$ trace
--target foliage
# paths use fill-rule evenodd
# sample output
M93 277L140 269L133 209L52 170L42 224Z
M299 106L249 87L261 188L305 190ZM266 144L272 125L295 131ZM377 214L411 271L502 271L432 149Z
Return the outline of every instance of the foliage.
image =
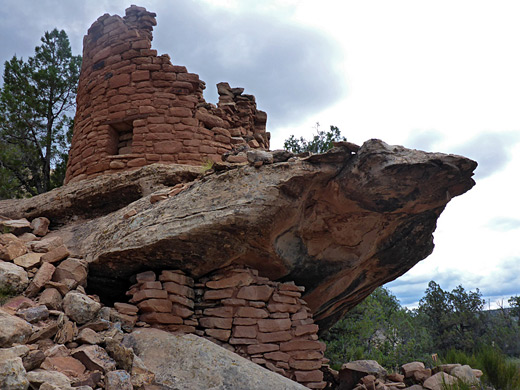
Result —
M346 138L342 136L338 127L330 125L330 130L326 132L319 129L319 123L316 123L316 133L311 140L307 140L301 137L297 140L293 134L288 139L284 141L284 149L296 153L310 152L315 153L321 153L325 152L333 147L333 142L342 141L346 141Z
M517 322L518 320L520 323L520 296L512 296L508 301L509 305L510 303L511 311L511 315L517 318Z
M431 280L418 308L412 311L401 307L396 298L386 288L378 288L321 337L327 344L326 354L334 368L338 368L345 362L363 359L374 359L390 370L402 364L413 361L422 361L428 366L433 366L432 354L439 353L443 362L455 362L484 370L486 366L491 367L499 357L498 353L506 353L511 356L520 356L520 327L510 310L502 309L484 312L484 302L478 289L474 292L465 290L461 285L450 291L445 291L436 283ZM511 368L499 368L506 376ZM494 355L485 348L492 348ZM489 373L490 381L493 375Z
M11 298L17 295L17 294L10 290L5 288L0 288L0 306L4 304Z
M41 39L41 46L36 47L34 56L25 61L14 56L10 61L6 61L3 76L3 86L0 91L0 197L17 197L40 194L62 184L67 156L66 151L71 135L71 120L67 115L74 107L81 60L81 56L72 56L69 40L65 32L56 30L46 32Z
M424 296L420 302L418 312L420 313L425 325L429 330L436 341L436 346L438 351L446 351L451 348L467 351L473 350L477 346L476 342L483 332L481 313L485 302L481 297L481 293L478 289L474 292L466 292L462 286L458 286L451 292L443 291L437 283L432 280L429 284Z
M490 346L478 348L475 353L468 354L451 348L441 359L443 363L458 363L463 365L467 365L482 370L483 374L482 380L497 389L504 390L516 390L520 389L520 364L508 360L507 356L503 353L498 348Z
M401 307L397 299L386 289L381 287L376 290L360 304L352 310L322 337L327 344L327 356L331 361L332 366L339 368L342 363L353 360L366 359L372 359L389 368L394 368L402 364L416 359L419 355L425 360L431 347L431 339L426 329L417 326L417 321L412 312Z

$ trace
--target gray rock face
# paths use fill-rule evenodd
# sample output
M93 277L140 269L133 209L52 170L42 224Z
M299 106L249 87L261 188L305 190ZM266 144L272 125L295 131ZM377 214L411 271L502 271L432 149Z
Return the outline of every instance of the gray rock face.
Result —
M468 365L463 365L465 366L456 367L451 371L451 375L456 377L462 380L466 383L470 384L474 384L479 382L479 380L475 374L472 368Z
M28 390L29 382L26 377L26 372L22 363L22 359L20 357L17 357L4 360L0 360L0 389L5 390Z
M79 324L83 324L93 319L101 308L100 304L87 296L77 291L71 291L65 295L62 305L63 305L63 309L66 315Z
M0 260L0 290L9 291L17 293L21 293L28 286L29 282L27 273L23 268L12 263L6 262Z
M235 389L262 390L269 389L286 390L307 389L301 385L255 364L209 341L194 335L175 335L156 329L149 328L135 331L125 337L124 344L128 347L132 347L135 353L151 371L155 372L155 381L167 389L178 389L191 390L210 389L214 390Z
M32 332L32 326L27 322L15 316L9 314L5 312L0 309L0 348L13 346L11 345L16 344L21 344L25 343L25 342Z

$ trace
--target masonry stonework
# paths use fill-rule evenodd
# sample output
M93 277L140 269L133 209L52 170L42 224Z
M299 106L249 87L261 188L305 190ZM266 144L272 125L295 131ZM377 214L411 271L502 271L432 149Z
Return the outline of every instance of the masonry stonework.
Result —
M124 17L105 14L93 23L83 41L83 61L78 88L76 117L66 176L66 183L93 177L106 173L113 173L130 170L153 163L202 165L210 161L221 161L224 154L241 145L247 145L251 148L268 149L270 135L266 130L267 113L257 109L254 96L243 94L243 88L232 88L226 83L218 83L219 102L216 106L205 101L203 95L205 84L197 74L189 73L184 66L173 65L166 54L158 56L156 50L151 49L152 31L156 23L155 14L141 7L131 6Z
M206 338L273 371L299 382L312 389L322 389L327 385L323 380L322 364L327 361L324 356L325 345L317 339L318 325L314 324L312 314L305 301L300 298L305 289L291 282L279 283L260 276L256 270L235 265L218 270L196 281L179 270L163 270L157 279L155 272L147 271L136 275L136 282L127 293L133 306L120 303L114 305L121 315L132 314L138 326L150 326L173 332L193 333Z

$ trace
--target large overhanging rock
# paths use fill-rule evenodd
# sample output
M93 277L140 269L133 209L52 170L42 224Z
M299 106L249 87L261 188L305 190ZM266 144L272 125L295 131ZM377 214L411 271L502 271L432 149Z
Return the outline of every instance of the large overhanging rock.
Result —
M475 184L471 177L477 163L464 157L412 150L399 146L390 146L379 140L368 140L357 152L340 145L327 153L259 167L246 166L204 177L176 195L153 204L148 195L112 213L68 227L66 238L69 249L86 257L90 263L89 288L105 296L119 282L138 272L148 269L181 269L197 277L232 263L249 265L273 280L291 280L306 287L305 298L322 330L326 329L377 287L400 276L433 251L433 234L437 219L449 200L469 190Z

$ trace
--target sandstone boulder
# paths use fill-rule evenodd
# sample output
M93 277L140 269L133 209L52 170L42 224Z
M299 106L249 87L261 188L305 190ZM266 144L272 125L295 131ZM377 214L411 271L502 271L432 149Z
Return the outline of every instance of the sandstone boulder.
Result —
M11 359L0 360L0 389L5 390L27 390L29 385L29 381L27 379L25 370L20 357L10 358Z
M15 344L23 344L28 338L32 332L32 328L30 324L22 319L15 316L9 314L0 309L0 348L9 347Z
M48 232L48 230L50 223L49 219L44 217L39 217L32 220L30 225L32 229L32 233L37 236L45 236Z
M473 385L479 382L479 380L474 371L469 365L462 365L464 366L456 367L451 371L451 375L456 377L468 384Z
M443 372L440 372L428 378L423 384L423 387L430 390L443 390L445 385L451 385L457 382L457 378Z
M212 389L216 390L231 389L246 389L251 390L278 389L283 390L307 388L257 365L209 341L193 335L175 335L156 329L140 329L125 336L124 345L134 348L134 352L155 375L156 383L170 389L178 388L187 390Z
M196 278L232 263L250 266L272 280L291 280L305 288L303 299L307 302L322 332L378 286L397 278L431 253L437 219L450 199L467 191L475 184L472 178L475 162L460 156L424 152L386 144L379 140L369 140L358 149L341 142L329 152L258 167L246 166L205 176L174 196L152 204L136 182L147 179L155 183L147 188L163 190L169 174L171 186L180 183L178 168L166 167L156 168L162 175L159 180L154 166L145 167L130 173L109 175L68 185L31 199L30 205L23 200L15 204L9 201L0 201L0 213L13 218L45 216L66 226L61 230L66 246L72 254L82 255L89 263L89 288L98 295L117 300L122 300L128 277L146 269L179 269ZM88 219L74 224L68 217L73 214Z
M16 258L25 254L27 250L24 242L13 234L9 233L5 234L0 234L0 259L2 260L11 261Z
M67 390L71 387L69 378L63 374L57 371L49 371L40 369L36 369L27 373L27 378L33 387L39 389L45 383L52 385L59 389L67 389Z
M93 319L99 311L101 309L101 305L97 302L90 298L88 296L77 291L71 291L64 296L63 303L63 309L66 315L79 324L83 324Z
M0 260L0 290L5 291L16 293L22 293L29 284L28 274L23 268L12 263L6 262Z

